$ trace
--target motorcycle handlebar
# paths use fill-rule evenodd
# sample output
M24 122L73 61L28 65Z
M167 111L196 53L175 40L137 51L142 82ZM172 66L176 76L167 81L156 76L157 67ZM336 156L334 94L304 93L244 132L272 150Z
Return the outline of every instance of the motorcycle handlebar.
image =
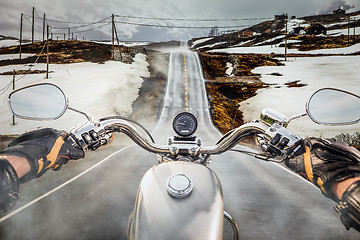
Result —
M120 132L125 134L131 139L138 145L144 149L150 152L160 154L172 154L168 146L164 146L153 143L149 141L129 122L125 120L117 119L108 119L100 122L102 128L107 132ZM269 126L265 125L261 123L257 122L258 123L248 123L241 126L235 129L229 134L224 136L220 139L218 143L210 147L202 147L199 151L200 154L209 154L211 155L220 154L232 148L240 142L244 137L255 134L265 133Z

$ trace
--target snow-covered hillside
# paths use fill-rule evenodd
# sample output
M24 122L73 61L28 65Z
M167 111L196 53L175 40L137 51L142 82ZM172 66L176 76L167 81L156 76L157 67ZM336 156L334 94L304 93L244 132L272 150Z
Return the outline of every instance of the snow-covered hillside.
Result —
M139 53L133 58L131 65L116 61L107 61L103 64L84 62L86 63L64 64L50 64L50 79L45 79L45 74L32 74L16 76L16 89L30 84L47 82L55 84L62 88L69 99L70 106L85 112L96 118L99 118L119 113L127 115L132 111L131 106L132 102L137 98L139 89L143 81L142 77L149 77L148 64L146 60L146 55ZM0 134L16 134L35 127L54 127L60 129L68 130L73 126L86 120L84 116L71 111L67 111L64 116L57 120L53 121L32 121L20 119L16 119L16 125L12 126L12 117L9 111L7 101L7 96L11 91L11 87L5 90L6 86L12 82L12 75L0 75L0 120L1 130ZM11 65L0 67L0 73L16 70L27 70L30 65ZM36 64L30 68L33 70L46 70L46 64ZM13 59L19 57L16 55L3 55L0 59Z

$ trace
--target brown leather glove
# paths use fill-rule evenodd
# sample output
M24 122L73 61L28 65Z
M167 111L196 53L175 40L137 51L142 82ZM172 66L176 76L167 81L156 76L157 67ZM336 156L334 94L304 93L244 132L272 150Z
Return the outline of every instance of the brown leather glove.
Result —
M332 183L341 182L348 179L360 176L360 152L356 149L343 142L334 139L312 138L305 139L306 152L302 155L285 160L285 165L300 175L311 182L320 189L324 195L339 203L335 208L336 211L341 213L341 220L347 229L352 227L360 231L360 181L350 186L344 194L341 200L332 192Z
M59 170L63 164L67 163L71 159L79 159L84 157L84 152L82 149L77 143L74 138L64 131L62 131L50 128L43 128L24 133L9 144L7 149L2 152L8 155L13 155L26 158L29 162L31 166L31 171L20 179L21 182L25 182L39 176L43 175L48 169Z

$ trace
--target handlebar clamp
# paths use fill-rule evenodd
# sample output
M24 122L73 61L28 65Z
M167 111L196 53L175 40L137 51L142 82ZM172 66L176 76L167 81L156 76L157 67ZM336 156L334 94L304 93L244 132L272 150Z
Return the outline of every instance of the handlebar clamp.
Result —
M267 130L265 134L265 138L267 142L267 151L274 156L279 156L284 159L295 156L299 155L305 152L304 144L304 140L298 135L283 126L279 125L280 124L275 123Z

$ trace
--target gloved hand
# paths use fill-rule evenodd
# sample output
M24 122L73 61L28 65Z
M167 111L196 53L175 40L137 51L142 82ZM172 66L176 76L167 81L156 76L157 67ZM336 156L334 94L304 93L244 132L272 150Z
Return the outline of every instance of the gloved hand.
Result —
M84 157L84 150L75 142L75 138L71 138L69 134L64 131L62 131L50 128L43 128L24 133L9 144L7 149L3 152L8 155L13 155L26 158L29 162L31 166L31 171L20 179L21 182L25 182L39 176L43 175L48 169L59 170L63 164L67 163L70 159L76 160Z
M285 160L285 165L300 175L311 182L320 189L324 195L339 203L335 208L336 212L341 212L341 220L347 229L352 227L360 231L360 182L356 182L347 189L341 200L332 190L332 185L346 180L360 176L360 152L356 149L340 141L334 139L312 138L305 139L305 146L306 152L302 155Z

